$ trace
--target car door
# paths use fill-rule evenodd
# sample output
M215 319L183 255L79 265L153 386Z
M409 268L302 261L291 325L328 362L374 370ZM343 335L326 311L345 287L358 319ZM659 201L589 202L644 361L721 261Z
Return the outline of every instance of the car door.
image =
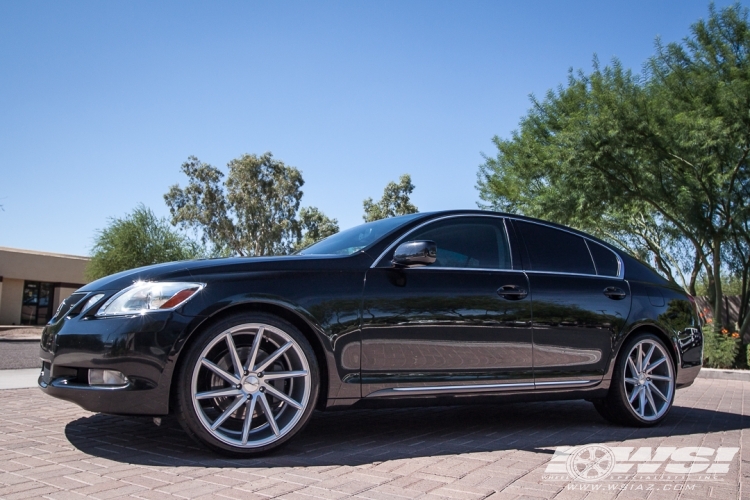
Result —
M395 242L367 273L363 299L361 376L363 396L385 396L439 394L529 389L533 387L532 342L530 325L531 315L527 276L519 269L514 269L503 218L488 216L454 216L426 223ZM391 262L397 242L433 240L437 247L436 263L420 267L396 268Z
M602 379L611 356L615 338L620 332L629 313L631 300L628 284L622 277L622 262L614 252L598 243L562 229L527 221L512 220L512 224L524 245L524 267L528 276L532 300L532 319L535 383L537 388L594 384Z

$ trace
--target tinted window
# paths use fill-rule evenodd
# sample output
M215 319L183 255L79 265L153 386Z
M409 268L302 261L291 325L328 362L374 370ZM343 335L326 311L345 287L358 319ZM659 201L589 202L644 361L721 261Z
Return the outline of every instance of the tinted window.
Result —
M598 244L591 241L587 241L588 246L595 263L597 274L607 276L618 276L619 266L618 261L614 253L610 250Z
M435 242L437 246L437 261L429 267L509 269L511 265L508 247L502 222L496 219L459 217L459 218L436 222L418 230L408 236L404 241L425 240L430 240Z
M573 234L546 226L537 224L518 221L513 222L524 241L531 261L527 266L534 271L543 271L588 274L596 275L593 263L584 239Z

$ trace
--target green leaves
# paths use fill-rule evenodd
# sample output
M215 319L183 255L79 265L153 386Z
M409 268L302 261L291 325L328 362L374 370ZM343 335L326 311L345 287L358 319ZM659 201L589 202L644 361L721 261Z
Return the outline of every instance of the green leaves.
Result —
M202 248L192 240L174 231L167 220L156 217L151 210L140 204L134 211L123 218L110 218L108 227L99 231L96 236L91 259L86 270L87 279L93 280L125 270L165 262L190 259L203 256Z
M617 59L603 69L596 60L590 74L570 72L567 86L548 92L543 100L532 99L532 107L510 139L493 138L498 153L480 166L477 185L482 207L520 212L585 229L651 261L670 281L680 280L693 293L698 272L705 273L721 298L721 273L729 271L726 262L750 262L748 221L750 217L750 169L747 161L750 150L750 28L747 10L737 5L718 11L711 7L709 18L692 25L692 35L679 44L660 45L640 75L624 69ZM748 285L743 287L743 304L748 302ZM720 318L721 304L717 298L715 309Z
M299 170L273 158L272 153L268 152L260 156L246 154L229 162L227 179L220 170L193 157L182 165L182 171L188 178L188 184L184 189L177 185L172 186L164 198L170 209L173 224L199 231L204 244L212 245L215 253L226 255L255 256L288 254L301 245L311 244L315 238L322 238L338 231L337 221L329 219L314 207L304 209L298 214L304 181Z
M326 216L321 211L314 207L303 207L299 212L299 223L303 233L302 237L295 246L295 251L301 250L321 240L339 232L339 227L337 219L331 219Z
M372 198L368 198L363 201L364 213L363 218L366 222L370 222L390 217L409 214L418 212L417 207L412 204L410 200L410 195L413 191L415 186L411 183L411 178L409 174L405 174L400 176L398 184L392 181L387 184L384 190L383 196L378 202L374 202Z

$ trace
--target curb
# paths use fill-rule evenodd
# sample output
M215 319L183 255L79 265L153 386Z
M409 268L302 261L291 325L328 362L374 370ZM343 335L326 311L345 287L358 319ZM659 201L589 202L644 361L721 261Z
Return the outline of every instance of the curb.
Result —
M30 369L22 369L0 370L0 390L7 389L14 389L33 388L38 387L37 381L40 373L40 368L32 368Z
M43 329L43 327L29 327L7 326L0 326L0 341L40 341Z
M733 380L746 381L750 381L750 370L738 370L720 369L702 368L698 375L698 378L709 379Z

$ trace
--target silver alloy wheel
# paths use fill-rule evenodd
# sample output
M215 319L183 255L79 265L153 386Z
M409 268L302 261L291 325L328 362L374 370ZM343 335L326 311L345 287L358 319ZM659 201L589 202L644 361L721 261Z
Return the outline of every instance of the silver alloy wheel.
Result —
M192 373L191 396L193 406L204 428L214 437L222 442L235 447L252 448L264 446L279 440L293 429L302 416L309 402L311 387L311 375L307 360L301 348L293 338L279 328L266 324L250 323L232 327L215 337L201 353Z
M645 421L652 421L658 419L667 412L671 404L674 388L674 375L671 361L669 355L660 343L652 339L645 339L635 344L628 355L624 376L625 391L630 405L634 412Z

